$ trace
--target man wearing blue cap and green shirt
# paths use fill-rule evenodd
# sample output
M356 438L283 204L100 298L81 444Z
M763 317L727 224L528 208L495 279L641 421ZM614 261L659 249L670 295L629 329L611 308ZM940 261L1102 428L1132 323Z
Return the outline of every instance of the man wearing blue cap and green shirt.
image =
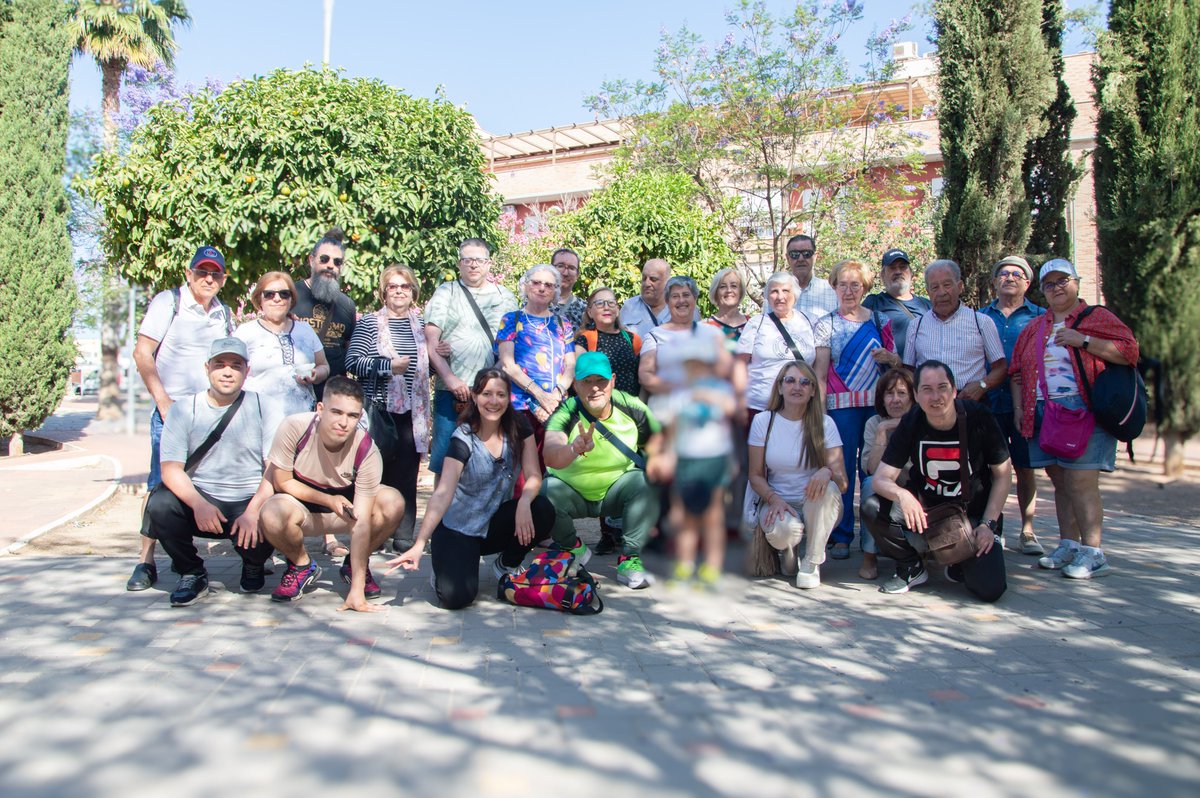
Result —
M577 358L574 383L575 396L565 401L547 421L543 454L547 472L541 491L555 506L558 517L552 534L559 547L572 550L582 565L592 554L575 533L574 519L607 516L622 518L623 533L622 551L617 568L618 581L634 590L651 586L652 580L639 557L659 513L658 491L646 481L647 463L659 453L661 427L644 404L635 397L615 390L612 367L606 354L588 351Z

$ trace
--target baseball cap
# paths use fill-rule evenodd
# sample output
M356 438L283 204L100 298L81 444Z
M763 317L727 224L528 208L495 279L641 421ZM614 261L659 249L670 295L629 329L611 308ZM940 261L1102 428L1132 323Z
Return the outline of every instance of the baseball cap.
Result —
M881 259L881 266L887 267L897 260L903 260L907 263L911 263L911 260L906 252L900 249L890 249L884 253Z
M1071 278L1079 279L1078 273L1074 265L1069 260L1059 258L1048 261L1042 265L1039 274L1039 282L1045 279L1049 274L1057 272L1065 274Z
M225 260L221 253L215 248L211 246L205 245L198 248L191 261L190 268L194 270L200 265L205 264L210 264L217 267L223 273L226 271Z
M1033 277L1032 269L1029 264L1023 257L1015 256L1008 256L995 263L993 267L993 279L1001 267L1007 265L1011 265L1019 267L1025 275L1027 280L1032 281Z
M593 376L600 376L607 380L612 378L613 374L611 364L607 355L601 352L585 352L576 359L575 379L580 380Z
M248 352L245 344L241 339L234 337L217 338L211 345L208 360L211 360L216 357L223 354L234 354L239 356L248 362Z

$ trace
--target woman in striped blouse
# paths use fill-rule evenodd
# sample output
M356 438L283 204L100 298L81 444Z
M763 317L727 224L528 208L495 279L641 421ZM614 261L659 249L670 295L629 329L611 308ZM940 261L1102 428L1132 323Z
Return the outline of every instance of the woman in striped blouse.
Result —
M399 453L384 466L383 483L399 490L405 501L405 512L402 522L393 535L393 549L400 553L411 547L415 528L417 478L421 456L428 452L430 424L430 402L429 363L424 334L424 319L418 314L419 284L413 271L408 266L394 265L383 270L380 279L380 295L384 303L380 310L363 316L356 326L346 356L346 368L362 382L367 400L377 402L389 412L395 424L399 439ZM388 334L380 335L385 326Z

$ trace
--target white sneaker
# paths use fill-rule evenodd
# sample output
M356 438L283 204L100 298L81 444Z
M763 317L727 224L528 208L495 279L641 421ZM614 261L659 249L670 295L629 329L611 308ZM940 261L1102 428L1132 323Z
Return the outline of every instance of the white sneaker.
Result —
M1089 579L1108 575L1112 571L1102 551L1089 551L1081 547L1070 564L1062 568L1063 576L1074 579Z
M1041 557L1038 561L1039 567L1050 570L1058 570L1063 568L1073 561L1079 549L1078 545L1071 545L1075 541L1060 540L1059 544L1049 555Z
M819 565L811 563L806 558L799 563L794 585L799 589L813 589L819 587L821 583L820 576Z
M511 567L503 565L501 561L502 555L497 555L492 562L492 570L493 574L498 581L507 575L515 576L523 570L521 566Z

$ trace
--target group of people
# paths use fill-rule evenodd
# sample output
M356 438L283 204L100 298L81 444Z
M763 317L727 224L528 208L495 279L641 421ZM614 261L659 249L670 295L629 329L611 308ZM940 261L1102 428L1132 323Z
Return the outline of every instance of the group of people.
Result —
M184 607L208 595L208 578L193 538L230 537L243 561L241 590L262 591L274 549L288 560L272 599L293 602L309 591L321 574L303 542L319 535L349 586L343 609L370 610L382 590L368 567L371 553L390 543L396 555L389 567L416 570L428 549L437 599L445 608L465 608L479 593L479 557L489 556L494 577L516 574L537 545L569 550L578 565L615 552L618 583L639 590L655 582L642 561L643 549L670 533L675 548L670 580L710 588L720 577L729 528L753 529L754 573L793 575L798 589L818 588L825 559L849 559L857 536L864 554L858 576L877 580L881 554L897 566L880 590L900 594L928 580L923 533L930 509L948 502L964 503L973 526L975 555L945 573L987 602L1005 591L1002 512L1015 467L1021 522L1017 548L1071 578L1099 577L1111 570L1101 548L1100 470L1114 470L1116 441L1098 425L1078 457L1053 456L1039 447L1037 432L1050 404L1073 410L1089 402L1079 387L1110 363L1137 364L1138 348L1127 327L1103 308L1085 310L1074 265L1056 258L1039 269L1048 312L1025 299L1034 273L1024 258L1007 256L992 268L996 300L979 312L961 303L962 277L954 261L935 260L923 270L929 298L915 295L910 257L894 248L880 258L881 291L872 294L878 269L862 261L841 261L824 281L815 275L816 240L803 234L786 242L788 269L765 280L762 312L747 317L745 277L733 268L716 273L707 292L715 314L700 318L700 286L659 258L643 264L640 294L624 302L607 286L576 297L580 256L566 247L522 275L516 295L491 277L491 249L479 238L459 245L458 278L439 285L423 304L418 276L403 264L385 268L379 279L380 308L360 313L339 285L347 250L336 229L315 244L303 282L277 270L261 277L250 294L256 317L238 326L218 295L226 270L219 250L201 246L187 270L186 285L156 295L139 330L135 361L156 405L151 422L151 465L141 558L126 588L144 591L157 581L154 546L160 540L181 578L170 603ZM1054 486L1061 541L1048 556L1032 531L1037 468L1045 468ZM418 526L415 498L419 463L427 454L436 487ZM575 520L598 517L603 535L593 550L576 535Z

